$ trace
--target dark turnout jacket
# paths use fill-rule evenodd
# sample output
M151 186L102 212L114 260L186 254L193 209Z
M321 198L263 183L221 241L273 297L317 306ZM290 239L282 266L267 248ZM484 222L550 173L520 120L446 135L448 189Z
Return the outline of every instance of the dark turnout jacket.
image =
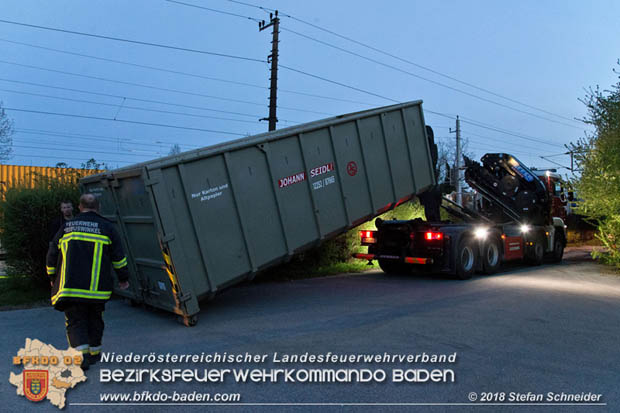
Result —
M57 233L64 223L68 221L63 215L56 217L50 224L48 230L48 242L52 241Z
M78 215L73 219L65 222L50 243L47 258L47 273L53 282L51 304L58 310L62 311L66 308L68 303L79 302L92 302L105 303L111 296L114 282L110 267L115 268L119 281L123 282L128 280L129 276L126 258L123 251L119 236L111 222L94 212L86 212Z

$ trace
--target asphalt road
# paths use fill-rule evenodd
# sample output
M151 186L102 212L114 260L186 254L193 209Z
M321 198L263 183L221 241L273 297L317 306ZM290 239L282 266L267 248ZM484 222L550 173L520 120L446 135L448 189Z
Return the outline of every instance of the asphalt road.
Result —
M376 271L357 274L289 282L247 284L229 289L204 306L197 327L183 327L169 314L132 307L119 300L107 304L104 350L117 353L234 354L278 354L423 354L457 354L456 363L432 364L417 363L333 364L198 364L188 365L101 363L87 371L88 381L68 391L66 411L265 411L460 411L563 411L620 412L620 278L572 250L562 264L512 268L493 276L479 276L467 281L428 277L388 276ZM387 371L388 380L376 383L236 383L232 378L222 383L100 383L100 369L167 368L230 368L367 369ZM20 372L9 364L12 356L24 345L25 337L36 338L60 348L66 348L63 314L48 308L0 312L1 339L0 348L5 363L0 363L0 411L57 411L47 401L35 404L15 395L15 387L8 383L9 371ZM97 403L101 393L142 391L240 393L243 405L183 406L160 405L154 406L130 405L82 406L74 403ZM487 392L508 395L512 392L543 394L553 392L601 394L604 405L588 406L467 405L473 391L479 400ZM392 369L414 369L453 369L456 381L450 383L392 383ZM335 403L327 406L255 405L249 403ZM390 405L386 403L440 403L432 406ZM339 405L343 403L366 403L370 405Z

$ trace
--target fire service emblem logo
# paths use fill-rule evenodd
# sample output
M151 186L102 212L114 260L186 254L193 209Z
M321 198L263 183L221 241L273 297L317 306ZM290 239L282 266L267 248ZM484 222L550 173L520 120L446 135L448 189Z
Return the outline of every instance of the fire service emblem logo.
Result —
M23 390L26 398L34 402L38 402L45 399L48 392L48 370L23 370Z

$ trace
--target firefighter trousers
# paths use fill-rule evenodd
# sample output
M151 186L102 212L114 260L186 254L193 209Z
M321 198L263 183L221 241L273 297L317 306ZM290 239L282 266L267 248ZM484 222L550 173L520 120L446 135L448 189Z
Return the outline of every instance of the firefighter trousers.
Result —
M67 338L70 346L80 351L84 354L98 355L101 350L101 346L104 329L103 312L105 307L105 303L73 303L64 310L65 315Z

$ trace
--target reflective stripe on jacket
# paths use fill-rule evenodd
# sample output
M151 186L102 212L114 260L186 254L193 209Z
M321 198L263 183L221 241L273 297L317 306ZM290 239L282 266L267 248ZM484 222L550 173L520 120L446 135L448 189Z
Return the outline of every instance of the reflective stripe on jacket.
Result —
M111 270L112 265L118 276L119 281L127 281L129 277L127 261L123 251L119 236L111 222L94 212L85 212L64 223L50 244L47 257L47 272L54 282L51 300L52 305L57 309L62 310L68 302L104 302L111 297L114 282Z

